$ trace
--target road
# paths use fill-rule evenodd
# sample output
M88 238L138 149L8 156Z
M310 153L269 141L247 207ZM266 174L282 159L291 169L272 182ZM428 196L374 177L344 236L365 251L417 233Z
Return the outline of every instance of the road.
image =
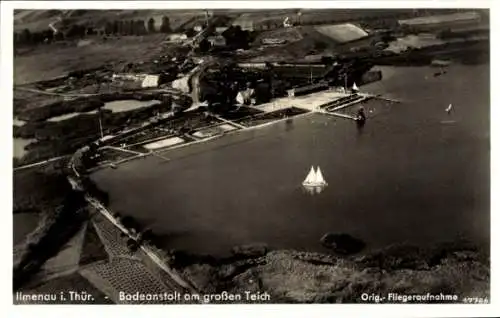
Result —
M52 158L42 161L14 168L13 171L17 171L26 169L38 166L52 162L62 159L71 157L71 155L63 155L65 156L61 156Z
M35 93L40 94L55 96L68 97L88 97L100 95L102 94L96 93L85 94L77 93L63 93L49 92L37 89L25 87L14 87L15 90L17 90Z
M221 121L230 125L235 126L242 129L247 128L247 127L238 123L225 119L220 116L213 114L212 115L213 117Z
M50 96L73 97L75 98L80 97L85 97L100 96L106 93L89 93L85 94L81 93L65 93L49 92L42 90L26 87L14 87L15 90L30 92L38 94L50 95ZM149 92L168 93L174 95L185 95L181 91L166 87L164 88L146 88L138 91L141 92Z

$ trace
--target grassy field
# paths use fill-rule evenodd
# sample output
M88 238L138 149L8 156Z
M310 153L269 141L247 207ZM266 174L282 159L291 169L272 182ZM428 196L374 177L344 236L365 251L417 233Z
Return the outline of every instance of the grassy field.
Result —
M302 39L304 39L303 38L302 34L298 31L298 29L294 27L295 28L281 28L273 30L265 31L258 35L255 40L254 43L256 45L260 45L263 39L267 39L271 38L275 39L286 40L288 43L298 41Z
M339 43L330 37L319 32L318 32L314 26L299 26L297 27L289 28L284 34L284 38L288 40L286 44L274 47L268 47L261 51L253 57L248 60L251 62L263 62L268 61L272 62L277 61L284 61L292 59L301 59L309 55L314 55L318 54L327 55L334 53ZM274 38L276 33L279 34L284 31L279 32L277 31L267 31L260 35L258 39L267 38Z
M282 23L287 16L292 23L311 24L319 24L338 23L348 21L357 21L369 19L384 18L388 18L396 16L412 16L413 9L396 9L392 10L382 9L285 9L279 10L256 11L244 12L234 22L245 23L253 22L256 25L266 24L267 22L278 23ZM300 12L300 17L296 14Z
M70 43L66 45L62 44L48 45L40 45L29 53L18 55L14 57L14 82L16 85L23 84L50 79L56 77L65 75L70 71L79 70L98 67L110 63L117 66L132 62L147 61L151 59L160 52L163 48L161 44L164 40L165 35L159 34L145 36L131 36L104 40L96 38L94 42L83 47Z

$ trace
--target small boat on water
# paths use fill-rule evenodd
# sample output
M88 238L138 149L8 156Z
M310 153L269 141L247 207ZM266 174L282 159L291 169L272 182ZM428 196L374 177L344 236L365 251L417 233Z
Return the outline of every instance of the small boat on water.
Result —
M359 89L355 82L354 81L352 88L352 92L358 92L359 90Z
M445 110L448 114L450 113L453 107L451 103L449 105Z
M313 166L311 166L311 168L308 174L302 184L303 186L308 187L322 187L327 185L327 183L324 178L321 171L320 167L318 166L316 171L315 171Z

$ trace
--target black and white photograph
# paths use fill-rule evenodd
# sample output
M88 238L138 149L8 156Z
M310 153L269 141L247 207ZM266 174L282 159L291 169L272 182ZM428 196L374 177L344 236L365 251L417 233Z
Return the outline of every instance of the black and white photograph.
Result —
M327 7L309 8L307 2L292 9L283 1L270 8L248 5L239 8L236 1L224 1L221 8L178 2L175 8L119 7L97 9L82 3L72 10L53 1L43 6L14 6L8 31L12 47L12 83L1 87L10 94L3 96L12 135L12 195L12 305L93 305L316 304L453 304L484 305L491 304L490 259L491 244L490 93L490 10L485 7Z

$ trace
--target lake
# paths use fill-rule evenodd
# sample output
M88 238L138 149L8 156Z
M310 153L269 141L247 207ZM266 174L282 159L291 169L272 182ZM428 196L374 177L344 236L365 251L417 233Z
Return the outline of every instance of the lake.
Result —
M13 139L13 157L18 158L22 158L27 152L24 148L31 143L36 141L36 139L15 138L14 138Z
M13 121L13 125L18 126L22 126L26 124L26 121L21 120L16 117L14 117Z
M363 130L359 132L352 121L320 114L310 114L256 130L245 131L204 143L164 152L172 160L166 163L154 156L120 165L118 169L103 169L91 176L110 196L110 209L125 215L132 215L162 237L164 247L221 255L226 254L234 245L265 241L270 247L326 252L318 241L327 232L344 232L364 240L370 249L380 248L394 243L407 242L424 246L463 237L479 244L489 244L490 185L489 65L471 66L452 65L444 76L434 77L435 68L426 67L380 68L391 75L382 81L363 86L362 90L386 95L403 101L393 104L377 99L364 103L369 118ZM300 185L312 165L319 165L328 184L320 195L309 195ZM452 102L454 109L449 116L444 110Z
M39 219L39 215L34 213L14 213L13 216L13 241L14 245L18 244L25 240L27 235L34 231L38 225Z

